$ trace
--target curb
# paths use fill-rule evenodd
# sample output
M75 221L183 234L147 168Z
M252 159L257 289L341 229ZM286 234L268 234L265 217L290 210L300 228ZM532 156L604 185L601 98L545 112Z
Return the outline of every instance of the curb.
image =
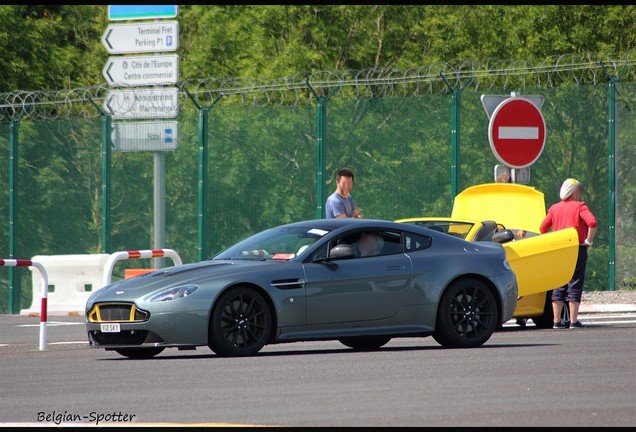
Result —
M586 304L582 303L579 307L579 314L584 313L597 313L620 312L636 312L636 304Z

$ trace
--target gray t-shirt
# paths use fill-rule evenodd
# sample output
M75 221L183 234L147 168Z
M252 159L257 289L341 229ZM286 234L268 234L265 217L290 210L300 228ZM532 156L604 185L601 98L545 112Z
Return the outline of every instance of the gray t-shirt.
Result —
M325 207L326 217L327 219L331 218L335 218L341 214L345 214L348 219L352 217L353 212L356 208L356 207L350 194L346 199L341 197L336 191L327 198Z

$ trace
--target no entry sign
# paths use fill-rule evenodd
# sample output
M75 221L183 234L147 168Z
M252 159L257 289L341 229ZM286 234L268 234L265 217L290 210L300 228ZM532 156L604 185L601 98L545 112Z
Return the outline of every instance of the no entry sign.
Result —
M541 154L545 145L546 130L543 116L539 108L527 99L516 97L512 97L501 102L495 109L490 118L488 131L490 146L496 158L502 163L513 168L523 168L529 166L535 162Z

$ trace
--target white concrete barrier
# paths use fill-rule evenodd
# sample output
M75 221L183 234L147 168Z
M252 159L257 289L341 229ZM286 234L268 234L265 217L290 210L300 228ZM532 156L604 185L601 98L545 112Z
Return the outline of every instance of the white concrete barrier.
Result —
M111 254L76 254L74 255L37 255L32 257L31 261L36 261L44 267L48 276L48 316L85 315L84 310L88 297L96 290L104 286L103 283L104 269ZM40 316L39 294L42 284L42 279L39 272L34 272L32 268L32 284L33 300L30 308L21 310L19 315L26 316Z
M172 259L175 265L181 265L182 261L178 254L172 249L159 249L155 250L137 250L116 252L112 254L41 255L32 256L31 261L36 261L44 267L48 276L48 315L53 316L85 315L85 306L89 296L95 291L111 283L113 269L116 262L123 260L146 258L168 257ZM30 308L20 310L20 316L40 316L41 310L39 302L41 289L43 282L42 275L31 268L32 274L32 303Z

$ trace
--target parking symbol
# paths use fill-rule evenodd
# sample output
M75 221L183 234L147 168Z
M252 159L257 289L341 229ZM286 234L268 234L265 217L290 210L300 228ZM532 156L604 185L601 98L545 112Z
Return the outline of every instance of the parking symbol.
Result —
M173 37L171 35L167 35L166 38L166 46L168 47L172 47L173 45Z

